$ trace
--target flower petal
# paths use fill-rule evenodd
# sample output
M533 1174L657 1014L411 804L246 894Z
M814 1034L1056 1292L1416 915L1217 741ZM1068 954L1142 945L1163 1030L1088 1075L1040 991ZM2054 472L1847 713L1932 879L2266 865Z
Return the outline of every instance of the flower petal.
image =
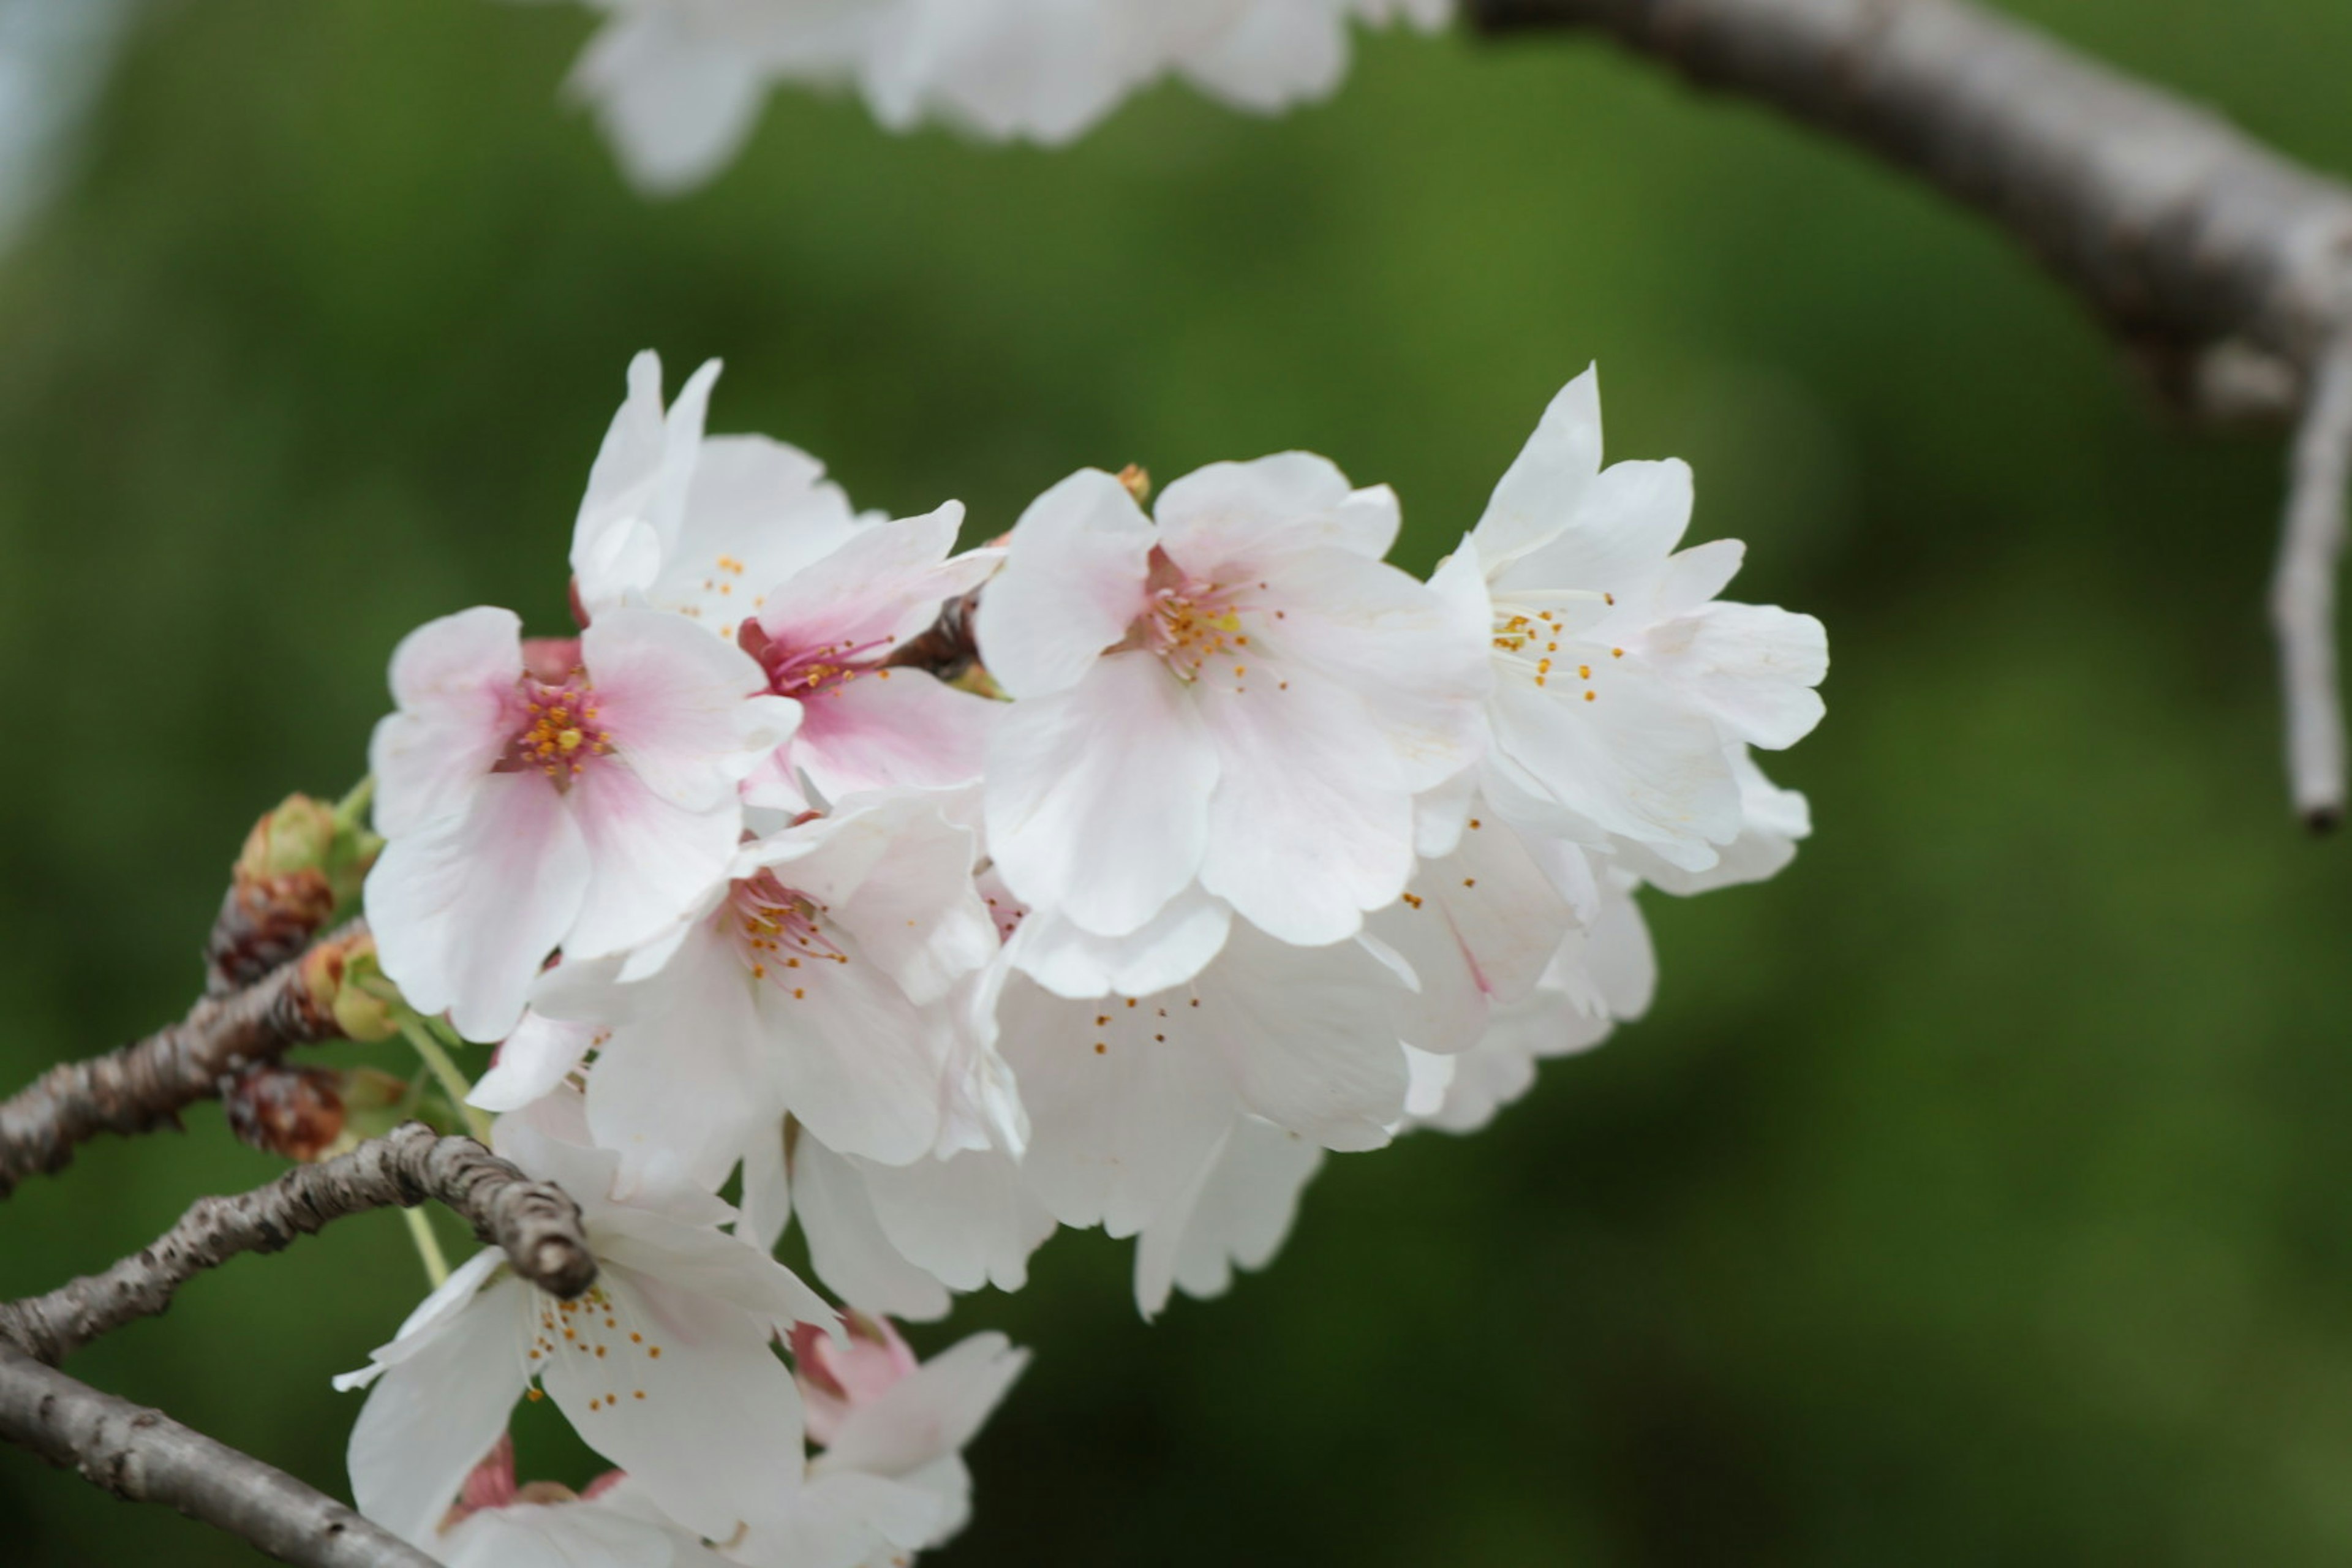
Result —
M1118 641L1145 606L1146 560L1155 540L1152 527L1116 477L1088 468L1071 475L1030 504L1012 533L1004 565L982 596L975 629L984 663L1000 686L1017 699L1034 699L1067 689L1085 677L1103 650Z
M1155 656L1136 650L1102 658L1078 685L1050 696L1016 700L997 722L988 748L986 818L989 850L1010 888L1029 905L1058 910L1088 931L1120 936L1142 927L1199 874L1209 838L1210 797L1218 777L1218 759L1191 694Z
M1472 536L1483 556L1495 563L1515 559L1559 533L1575 517L1601 468L1602 429L1596 368L1588 368L1552 399L1538 426L1497 485Z
M509 1275L467 1300L462 1310L431 1329L376 1381L352 1432L347 1462L357 1505L362 1514L421 1548L430 1551L437 1524L456 1498L468 1472L495 1446L525 1384L520 1331L529 1288Z
M370 743L370 764L378 785L373 818L379 833L396 837L436 819L461 813L499 759L511 733L509 705L522 671L519 618L509 610L482 605L427 623L404 637L392 656L391 686L399 710L378 722Z
M1259 928L1294 944L1315 945L1345 939L1360 928L1362 912L1394 901L1412 871L1413 803L1379 730L1355 695L1302 668L1284 686L1261 679L1239 692L1209 692L1200 705L1201 717L1216 748L1217 784L1210 804L1210 837L1200 872L1202 883Z
M547 779L527 772L487 775L479 784L469 810L392 838L365 882L365 906L384 972L420 1013L446 1013L467 1038L495 1040L510 1035L521 1015L528 988L545 958L576 921L588 892L591 868L587 843Z

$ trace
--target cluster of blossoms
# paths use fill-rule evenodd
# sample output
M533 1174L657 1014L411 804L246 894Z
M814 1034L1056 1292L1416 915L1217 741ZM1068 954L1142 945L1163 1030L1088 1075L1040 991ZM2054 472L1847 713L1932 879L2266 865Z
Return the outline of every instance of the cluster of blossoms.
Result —
M451 1563L530 1562L519 1542L561 1538L545 1561L838 1565L897 1561L961 1525L969 1482L957 1455L1019 1369L1020 1355L984 1334L919 1366L886 1320L942 1317L954 1292L1023 1285L1030 1254L1060 1225L1136 1237L1134 1291L1147 1314L1270 1258L1325 1151L1368 1151L1416 1126L1472 1130L1528 1088L1538 1059L1588 1047L1647 1005L1654 973L1636 889L1685 893L1771 875L1809 829L1803 798L1769 784L1749 753L1793 743L1819 720L1825 638L1811 617L1717 599L1742 557L1728 541L1680 549L1693 491L1680 462L1602 462L1597 384L1590 372L1560 392L1474 528L1426 584L1384 563L1401 525L1397 499L1302 452L1209 467L1169 485L1147 513L1139 475L1082 470L1044 492L997 544L957 554L960 506L902 521L858 512L807 455L765 437L705 436L711 364L664 407L658 362L644 354L593 468L571 547L577 637L527 639L513 614L477 607L420 627L394 657L395 701L371 748L383 851L364 889L383 969L412 1005L499 1049L473 1094L505 1155L581 1198L603 1274L578 1303L542 1298L489 1251L449 1278L352 1382L374 1381L350 1456L362 1510ZM501 1439L523 1394L549 1397L624 1477L582 1493L517 1487ZM772 1257L795 1221L827 1300ZM969 626L980 664L937 658L938 626Z
M854 86L880 121L897 131L938 120L989 139L1066 143L1104 118L1129 95L1172 74L1234 107L1265 113L1331 92L1347 69L1350 22L1383 26L1402 18L1434 28L1451 14L1451 0L588 0L613 16L574 69L573 89L594 107L633 178L649 191L674 191L700 184L734 155L751 128L771 83Z

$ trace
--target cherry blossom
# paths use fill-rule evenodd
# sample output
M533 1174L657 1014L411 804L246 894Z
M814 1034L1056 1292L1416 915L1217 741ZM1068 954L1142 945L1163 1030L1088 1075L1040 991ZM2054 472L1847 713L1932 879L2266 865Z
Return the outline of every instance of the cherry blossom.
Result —
M683 924L652 945L599 963L565 963L537 985L534 1014L570 1028L543 1026L508 1043L500 1069L524 1085L553 1083L595 1048L585 1097L586 1121L598 1142L621 1153L630 1180L648 1166L674 1165L705 1186L718 1187L750 1144L789 1112L837 1149L898 1164L929 1154L940 1138L963 1017L948 995L957 980L984 965L996 951L994 928L972 885L973 837L923 795L859 796L836 812L742 844ZM500 1086L486 1084L490 1100L509 1104Z
M658 357L646 351L630 364L627 397L609 428L575 524L572 561L579 605L591 617L618 605L653 607L683 616L747 650L760 664L771 693L794 703L802 721L751 784L751 803L796 812L859 791L894 785L948 788L975 782L992 702L946 686L926 671L889 665L901 645L933 624L943 602L971 589L997 566L997 552L953 552L963 509L952 501L922 517L901 520L858 514L813 457L760 436L704 437L704 413L719 365L700 366L665 413Z
M1280 941L1309 946L1341 941L1402 892L1414 861L1414 797L1475 762L1486 671L1480 621L1380 560L1398 531L1397 501L1386 489L1356 490L1326 459L1295 452L1244 464L1217 464L1170 485L1148 520L1118 479L1092 469L1070 477L1031 505L1013 531L1003 570L987 586L977 621L983 660L1013 701L990 737L984 789L988 849L1009 888L1036 911L1025 937L1036 964L1095 937L1118 947L1085 958L1100 973L1147 962L1159 985L1186 979L1219 950L1231 910Z
M727 1558L760 1568L881 1568L952 1538L970 1519L971 1477L960 1456L1024 1369L1029 1357L995 1332L978 1333L919 1364L888 1323L852 1315L845 1338L829 1344L820 1331L803 1328L793 1336L796 1372L824 1450L808 1463L806 1479L782 1521L758 1523L724 1550Z
M419 1011L444 1012L470 1038L499 1039L516 1025L530 981L552 949L582 960L623 952L677 927L722 873L742 828L738 784L789 735L798 717L793 706L761 694L761 673L751 658L673 616L628 608L602 615L576 641L525 643L512 612L482 606L429 623L406 637L394 656L390 683L399 710L378 723L370 751L377 788L373 821L389 843L366 882L365 902L384 971Z
M1021 1168L1025 1186L1060 1223L1128 1237L1160 1224L1172 1256L1238 1125L1252 1116L1313 1149L1365 1150L1382 1146L1404 1112L1409 1070L1395 1026L1412 982L1370 946L1355 940L1314 949L1293 948L1244 926L1198 976L1145 995L1063 998L1018 972L1008 976L1000 1005L1004 1055L1015 1071L1033 1130ZM1158 1258L1139 1279L1139 1296L1149 1311L1166 1295Z
M558 1182L581 1205L599 1270L596 1285L576 1301L557 1300L513 1275L499 1249L486 1248L431 1293L363 1369L336 1383L372 1390L352 1435L348 1463L361 1512L425 1550L468 1474L499 1440L519 1397L551 1397L591 1447L625 1470L654 1507L697 1534L717 1540L788 1508L803 1458L803 1415L795 1387L768 1344L794 1321L831 1321L831 1308L782 1265L715 1227L733 1218L730 1207L695 1187L642 1184L626 1204L611 1198L619 1157L587 1146L578 1105L558 1098L498 1124L498 1151L530 1173Z
M1590 370L1564 388L1496 489L1482 520L1432 582L1443 595L1491 626L1493 744L1481 778L1491 802L1501 813L1592 845L1629 844L1688 872L1707 870L1739 833L1744 815L1735 761L1741 744L1779 750L1803 737L1822 717L1816 687L1828 667L1824 631L1813 617L1716 599L1741 563L1743 546L1723 540L1676 552L1691 516L1691 473L1680 461L1620 462L1603 469L1597 374Z
M770 82L854 83L878 121L897 131L938 120L988 139L1067 142L1092 128L1129 95L1172 73L1236 109L1265 113L1332 92L1348 68L1349 22L1382 26L1402 18L1433 29L1450 16L1444 0L593 0L613 17L575 68L572 86L595 110L634 182L651 194L688 189L711 176L740 150Z

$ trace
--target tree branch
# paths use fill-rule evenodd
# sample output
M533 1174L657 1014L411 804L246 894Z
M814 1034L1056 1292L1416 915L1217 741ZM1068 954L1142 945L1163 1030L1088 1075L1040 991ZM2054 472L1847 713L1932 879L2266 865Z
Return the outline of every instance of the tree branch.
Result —
M2288 161L2209 112L2087 59L2037 32L1962 0L1465 0L1471 21L1487 34L1563 28L1596 29L1707 86L1742 93L1870 150L1995 219L2034 251L2128 344L2151 355L2176 394L2206 412L2306 412L2295 465L2297 499L2273 601L2289 680L2288 725L2296 806L2317 827L2341 816L2345 796L2341 710L2332 653L2333 570L2344 476L2340 415L2324 416L2331 362L2352 339L2352 188Z
M130 1500L160 1503L241 1538L272 1557L309 1568L434 1568L434 1561L334 1500L268 1465L180 1425L159 1413L91 1388L0 1342L0 1436L31 1449L56 1466L76 1468L90 1482Z
M5 1197L26 1174L57 1172L70 1162L75 1147L102 1132L132 1135L172 1124L185 1107L215 1095L224 1076L255 1061L273 1059L292 1046L341 1037L330 996L321 994L322 966L306 964L307 954L281 964L257 983L240 991L200 1000L181 1023L94 1059L59 1065L0 1106L0 1197ZM365 935L364 923L353 921L323 939L310 953L331 956Z
M2344 724L2337 691L2336 580L2346 531L2345 496L2352 468L2352 338L2339 342L2317 366L2312 397L2293 447L2285 529L2271 589L2271 613L2281 652L2283 674L2289 706L2288 763L2296 805L2315 829L2333 828L2343 815L2346 759Z
M0 1337L44 1363L55 1363L92 1340L129 1321L163 1313L179 1286L242 1252L273 1252L341 1217L373 1209L439 1200L467 1220L482 1241L500 1247L518 1275L551 1294L569 1300L588 1288L597 1272L576 1204L554 1184L537 1182L467 1137L441 1137L423 1124L412 1121L336 1159L294 1168L267 1186L236 1196L202 1198L154 1245L96 1275L84 1277L42 1297L0 1305Z

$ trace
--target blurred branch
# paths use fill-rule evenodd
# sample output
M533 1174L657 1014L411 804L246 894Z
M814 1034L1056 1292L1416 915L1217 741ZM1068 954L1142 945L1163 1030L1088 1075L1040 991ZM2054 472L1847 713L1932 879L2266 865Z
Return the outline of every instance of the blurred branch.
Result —
M341 979L340 956L366 936L364 922L353 921L246 989L200 1000L181 1023L94 1059L59 1065L0 1106L0 1197L5 1197L26 1174L56 1172L70 1162L75 1147L104 1131L131 1136L166 1124L177 1126L180 1110L216 1093L223 1078L255 1061L273 1059L291 1046L342 1037L345 1032L336 1017L334 988Z
M2335 344L2314 374L2312 396L2294 444L2285 530L2271 590L2271 613L2280 647L2289 710L2289 764L2295 802L2314 828L2332 828L2342 816L2346 764L2344 726L2338 693L2335 579L2345 540L2347 475L2352 475L2352 336Z
M0 1342L0 1436L31 1449L56 1466L76 1468L89 1481L129 1500L160 1503L239 1537L273 1558L311 1568L433 1568L433 1560L324 1495L267 1464L176 1423L159 1412L103 1394Z
M2340 531L2349 391L2330 391L2352 333L2352 187L2302 167L2204 110L1965 0L1464 0L1473 25L1491 35L1552 29L1592 29L1668 63L1696 83L1759 99L1807 123L1865 147L1996 220L2029 247L2194 411L2213 416L2303 416L2288 538L2273 598L2288 679L2288 744L2296 806L2315 827L2330 826L2343 812L2345 763L2335 665L2332 575Z
M556 1185L533 1180L468 1137L442 1137L422 1123L410 1122L336 1158L290 1170L267 1186L236 1196L200 1198L171 1231L138 1254L41 1297L0 1305L0 1339L50 1364L124 1322L163 1313L180 1285L244 1252L274 1252L337 1219L369 1210L440 1201L467 1220L482 1241L500 1247L517 1274L548 1293L569 1300L588 1288L596 1274L577 1205Z

